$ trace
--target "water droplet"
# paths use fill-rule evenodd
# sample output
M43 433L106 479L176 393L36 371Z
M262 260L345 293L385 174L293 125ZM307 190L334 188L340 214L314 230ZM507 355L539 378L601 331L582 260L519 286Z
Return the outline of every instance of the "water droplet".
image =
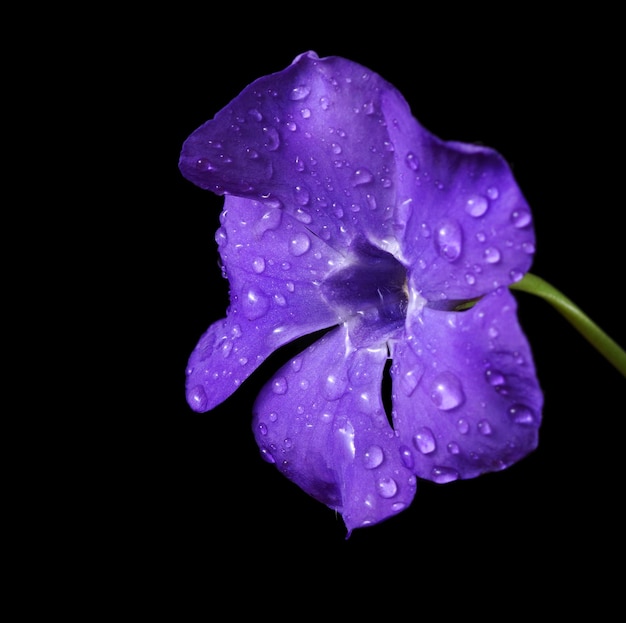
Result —
M464 402L465 398L461 382L452 372L443 372L436 377L433 383L430 396L433 402L439 409L446 411L455 408Z
M263 127L264 141L264 145L268 151L275 151L280 145L280 137L278 131L273 126Z
M455 455L459 454L460 450L460 449L459 445L455 442L451 442L447 445L447 449L449 453Z
M289 251L292 255L297 256L301 256L309 250L311 243L310 239L308 235L302 232L297 232L291 239L289 245Z
M530 224L532 220L531 214L529 210L523 207L514 210L511 214L511 219L515 227L522 228Z
M307 85L301 85L292 89L289 95L289 98L294 101L299 101L305 99L310 94L311 90Z
M259 423L258 428L259 431L261 435L266 436L268 432L268 430L267 425L263 423Z
M450 262L454 261L460 256L462 248L462 230L460 225L454 221L449 221L444 223L438 228L436 240L440 255Z
M527 406L523 404L515 404L509 408L508 412L510 417L515 423L529 425L534 423L535 419L533 411Z
M397 484L393 478L389 477L385 477L378 480L377 485L378 492L380 496L386 499L393 498L391 497L395 496L398 490Z
M466 273L465 275L465 279L466 281L469 285L473 285L476 283L476 279L474 275L470 273Z
M406 156L405 161L407 165L411 170L416 171L419 169L419 161L416 155L412 152L408 152Z
M415 370L409 370L400 376L400 386L404 394L409 397L413 394L418 384L419 380L419 376L417 375Z
M403 445L399 449L400 455L402 462L408 469L412 470L414 466L414 459L411 451L408 447Z
M226 340L222 345L221 349L223 358L227 358L229 356L232 350L233 346L233 342L229 340Z
M282 395L287 392L288 386L287 380L284 376L279 376L274 379L271 386L274 393L278 395Z
M243 314L250 320L255 320L265 315L269 308L270 304L270 299L259 290L255 288L251 288L243 299L242 302Z
M477 427L480 433L487 436L491 434L492 433L492 429L490 424L486 419L482 419L477 423Z
M306 119L310 118L311 114L311 113L310 109L306 108L302 108L304 109L301 109L300 113L303 118Z
M333 401L338 399L345 395L347 388L347 379L344 377L339 377L333 374L329 374L326 378L323 388L323 393L326 399Z
M497 248L493 247L488 247L490 248L485 249L484 254L485 260L486 258L487 263L493 264L499 262L501 258L501 253Z
M497 187L493 186L492 186L488 188L487 187L486 193L487 197L492 200L493 200L497 199L499 195L499 191Z
M255 120L259 122L263 120L263 116L259 110L255 108L253 108L248 111L249 115Z
M373 174L369 170L365 168L359 168L354 171L351 178L351 182L353 186L357 186L370 183L374 178Z
M268 416L268 417L271 422L275 422L277 420L278 416L276 412L270 412L270 413Z
M484 215L489 207L489 203L485 197L478 195L472 195L467 201L465 207L465 211L469 214L474 217L479 217Z
M460 418L457 422L457 428L461 434L467 434L469 431L469 424L467 420L463 418Z
M293 442L291 438L286 438L283 440L283 444L285 448L289 449L293 446Z
M188 402L192 408L196 411L200 412L205 411L208 403L208 398L203 387L200 385L196 385L187 392L187 398Z
M265 269L266 266L264 258L260 257L258 257L253 260L253 270L258 274L262 273Z
M281 222L282 218L282 211L278 209L272 209L264 214L260 220L259 228L262 232L270 230L274 230L278 228Z
M275 460L268 450L266 448L262 448L260 451L261 457L267 462L271 464L275 464Z
M485 372L485 377L487 381L490 385L495 387L503 385L505 381L504 377L499 371L491 369L487 369Z
M443 484L457 480L461 475L454 469L449 467L441 466L434 466L431 472L431 478L434 482L439 484Z
M363 459L363 463L366 469L373 469L381 465L384 459L384 454L382 448L376 445L371 445L368 449L364 454Z
M429 454L435 451L436 447L436 442L433 434L431 430L426 427L422 427L420 431L413 438L413 442L416 448L423 454Z
M215 240L219 247L226 245L228 241L228 236L226 231L223 227L219 227L216 232L215 236Z

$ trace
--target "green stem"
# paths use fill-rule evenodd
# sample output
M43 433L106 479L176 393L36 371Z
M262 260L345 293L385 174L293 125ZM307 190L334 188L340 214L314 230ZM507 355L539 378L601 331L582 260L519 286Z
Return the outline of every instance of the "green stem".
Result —
M523 279L511 285L511 289L523 291L538 296L548 302L572 324L579 332L593 346L626 378L626 352L571 301L558 290L542 279L528 272Z

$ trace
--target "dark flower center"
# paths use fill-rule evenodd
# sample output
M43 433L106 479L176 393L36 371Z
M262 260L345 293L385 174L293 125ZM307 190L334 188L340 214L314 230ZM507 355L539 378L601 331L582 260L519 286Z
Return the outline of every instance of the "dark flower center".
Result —
M321 285L323 295L330 306L336 311L341 322L354 318L360 319L366 325L390 331L403 325L408 305L407 286L407 277L405 268L390 254L370 246L357 248L349 257L346 264L330 275Z

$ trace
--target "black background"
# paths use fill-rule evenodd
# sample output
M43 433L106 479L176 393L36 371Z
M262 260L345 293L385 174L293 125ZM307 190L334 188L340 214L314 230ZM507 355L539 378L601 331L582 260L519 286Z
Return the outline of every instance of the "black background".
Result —
M507 471L446 485L422 483L411 508L380 525L355 531L347 541L341 518L309 497L260 458L250 427L252 402L264 378L257 374L236 394L209 414L193 414L184 400L184 373L187 359L202 332L226 311L228 289L218 270L215 236L222 200L182 179L176 165L183 140L256 78L283 69L302 51L344 56L376 71L400 89L423 125L443 139L485 143L506 157L533 211L538 243L533 271L562 290L617 340L625 343L621 303L624 288L623 157L621 40L614 34L614 15L547 16L517 10L463 15L451 10L435 14L389 7L351 8L341 15L311 4L257 12L166 8L138 19L120 15L106 30L90 69L96 88L83 101L104 128L84 141L114 142L106 174L97 178L107 205L100 214L112 226L102 278L115 294L111 307L123 330L116 335L114 372L102 393L117 394L114 410L98 421L110 437L104 469L89 490L96 500L86 519L98 525L84 543L85 560L113 562L127 589L147 574L164 587L179 581L199 601L214 582L234 587L241 598L252 585L267 591L268 609L278 608L293 588L318 599L373 600L381 606L409 600L417 616L422 587L440 587L456 595L465 587L476 596L472 607L496 614L496 594L531 605L536 594L549 592L556 601L570 599L573 585L590 602L604 599L605 589L591 588L595 581L611 582L609 559L621 548L624 438L613 432L624 419L624 379L547 304L526 294L518 294L520 319L532 346L546 401L539 449ZM349 578L358 578L362 593L346 588ZM122 266L107 261L123 252Z

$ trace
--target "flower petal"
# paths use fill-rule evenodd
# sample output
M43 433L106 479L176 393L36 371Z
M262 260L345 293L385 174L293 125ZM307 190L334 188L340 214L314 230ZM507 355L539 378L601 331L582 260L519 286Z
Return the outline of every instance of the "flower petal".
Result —
M403 455L387 419L381 399L381 382L387 355L386 346L355 349L350 345L346 325L330 332L281 369L259 395L254 408L254 434L264 457L311 496L341 513L349 533L355 528L380 522L407 507L413 499L416 488L416 479L403 461Z
M275 202L292 214L298 212L310 220L308 227L336 248L345 248L356 237L366 237L383 249L387 236L392 235L392 217L397 195L393 180L395 166L393 148L389 141L388 122L382 111L383 101L394 88L379 76L358 64L339 57L318 58L314 52L299 55L285 70L259 79L246 88L212 119L192 133L184 144L180 160L180 169L185 177L199 186L219 194L230 194Z
M485 472L500 470L523 458L537 446L543 396L536 377L531 351L517 321L515 299L508 289L502 288L480 300L471 310L463 312L446 312L425 308L423 319L413 319L408 339L393 344L393 389L394 427L401 441L413 451L415 475L438 482L474 477Z
M412 117L407 102L396 92L389 91L382 110L386 119L395 119L389 126L390 141L394 144L397 159L396 180L398 197L395 219L403 260L413 268L414 285L422 296L429 300L474 298L496 288L519 280L530 267L535 247L535 239L530 210L504 158L493 149L456 142L444 142L427 131Z
M226 318L212 325L202 338L190 358L187 381L187 398L193 409L202 412L210 410L233 393L250 374L277 348L297 338L338 323L337 315L326 303L319 287L324 277L345 259L308 230L304 223L278 209L269 208L251 200L228 196L221 217L221 226L216 235L225 275L229 278L231 303Z

